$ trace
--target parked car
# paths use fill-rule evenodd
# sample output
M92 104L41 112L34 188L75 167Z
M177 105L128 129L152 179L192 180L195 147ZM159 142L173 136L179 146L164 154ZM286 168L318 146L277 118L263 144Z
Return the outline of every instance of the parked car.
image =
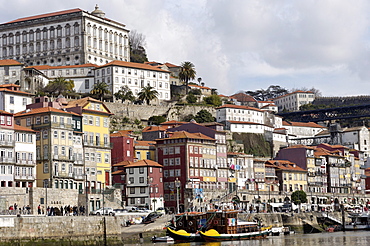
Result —
M113 210L115 213L115 215L124 214L128 212L126 209L113 209Z
M160 207L156 209L156 212L163 214L166 214L166 212L164 208L162 207Z
M126 206L125 209L129 212L137 212L138 208L134 206Z
M146 224L154 222L157 218L159 218L162 214L156 212L152 212L150 213L143 219L142 223Z
M112 208L104 207L104 209L102 208L95 210L91 212L91 215L98 215L96 216L105 215L114 216L115 214L114 210Z

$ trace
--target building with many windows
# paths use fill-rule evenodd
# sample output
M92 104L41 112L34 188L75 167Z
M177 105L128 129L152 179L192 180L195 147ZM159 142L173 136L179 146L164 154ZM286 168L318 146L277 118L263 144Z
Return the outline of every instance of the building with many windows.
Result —
M78 99L79 100L69 101L63 108L67 111L82 116L83 143L85 159L85 172L87 176L87 190L94 193L102 190L112 185L111 176L111 148L109 132L109 118L112 114L103 102L89 97Z
M37 107L38 103L34 105L30 104L27 109L14 115L16 124L25 127L32 129L36 131L36 150L37 172L37 187L50 187L64 189L78 189L83 186L84 180L84 176L83 163L75 163L74 157L78 148L74 142L74 130L73 115L78 115L63 110L51 107Z
M284 110L289 111L299 111L301 106L307 104L312 103L315 99L315 95L313 92L309 91L302 91L298 90L291 93L286 94L282 96L278 97L272 99L273 101L278 107L279 112Z
M214 192L215 189L219 190L226 191L226 181L222 182L219 181L220 177L226 180L228 175L227 170L220 172L217 171L216 162L216 140L200 133L191 133L184 131L169 133L168 137L156 140L157 144L157 151L158 163L163 164L164 190L164 196L165 206L170 208L174 212L178 204L181 211L190 206L196 206L200 209L201 204L194 204L193 201L196 197L200 196L208 200L217 198L218 194ZM177 193L179 198L179 205L176 201Z
M27 65L50 65L54 66L69 65L76 65L88 63L92 63L100 65L107 63L114 60L130 61L130 56L128 38L129 30L126 29L125 25L105 17L105 13L96 6L94 11L90 12L79 9L73 9L44 14L21 18L1 24L0 27L0 59L13 59L18 61Z

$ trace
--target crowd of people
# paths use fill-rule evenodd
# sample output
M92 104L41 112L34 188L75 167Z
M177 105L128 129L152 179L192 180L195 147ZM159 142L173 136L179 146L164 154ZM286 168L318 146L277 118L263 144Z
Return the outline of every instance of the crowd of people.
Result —
M46 210L46 215L49 216L84 216L86 212L85 206L76 206L78 205L73 206L69 205L65 205L65 206L56 207L52 207L48 206ZM38 206L37 211L38 215L43 215L45 212L43 206L39 205Z
M10 206L9 205L8 212L10 215L23 214L31 214L31 207L29 205L25 205L22 207L18 206L17 203L13 203L15 204Z

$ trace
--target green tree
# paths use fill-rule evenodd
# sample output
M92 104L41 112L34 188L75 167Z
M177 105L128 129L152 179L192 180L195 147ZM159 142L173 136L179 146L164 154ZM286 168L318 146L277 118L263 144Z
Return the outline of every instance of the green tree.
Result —
M211 113L204 109L198 112L194 118L194 119L197 123L214 122L215 120L215 119L212 115Z
M261 101L265 101L269 99L275 98L277 97L288 93L288 90L277 85L270 85L266 90L262 89L254 91L246 91L245 93L249 95L254 97L257 100Z
M191 114L184 116L182 119L182 121L186 122L190 122L191 120L195 118L196 117L192 114Z
M200 89L191 89L189 92L189 94L198 95L202 95L202 93Z
M194 69L194 64L188 61L181 63L181 65L179 74L179 78L186 86L186 94L188 94L188 86L189 80L191 80L195 78L196 74L195 67Z
M218 95L214 94L208 97L206 97L203 99L206 104L217 106L217 107L222 105L222 101L220 97Z
M300 205L302 203L306 203L307 201L307 197L306 193L302 190L298 190L294 191L291 195L291 198L292 202L296 205Z
M44 88L43 89L44 92L54 96L62 95L65 96L68 94L73 92L74 86L74 81L72 80L68 80L63 77L58 77L48 83L48 85Z
M190 93L189 93L186 98L187 102L191 104L196 103L197 102L197 98L194 94Z
M105 95L110 94L111 94L110 89L109 91L109 86L104 82L99 82L95 84L93 88L89 93L98 99L102 101L103 101Z
M138 94L138 99L142 101L146 101L147 105L150 105L150 101L156 99L158 96L158 91L154 90L154 87L152 87L148 85L148 86L142 88L142 89Z
M126 101L127 100L131 101L131 102L135 100L135 95L134 97L133 93L130 88L126 85L127 86L122 86L119 91L114 94L117 100L121 100L122 103Z
M167 120L166 119L164 116L151 116L148 120L150 125L159 125Z

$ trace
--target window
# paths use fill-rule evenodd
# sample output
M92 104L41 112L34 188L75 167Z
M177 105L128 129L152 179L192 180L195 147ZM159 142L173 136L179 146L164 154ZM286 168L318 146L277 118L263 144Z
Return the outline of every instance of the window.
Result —
M53 134L54 138L58 138L58 131L55 130Z
M140 192L141 194L145 193L146 188L144 187L140 187Z
M12 96L10 96L9 100L10 98L10 104L14 104L14 97Z
M89 89L90 88L89 85L89 80L87 79L85 79L85 89Z
M46 161L43 166L43 172L45 173L49 173L49 165Z
M139 179L139 183L144 183L144 177L140 177Z

